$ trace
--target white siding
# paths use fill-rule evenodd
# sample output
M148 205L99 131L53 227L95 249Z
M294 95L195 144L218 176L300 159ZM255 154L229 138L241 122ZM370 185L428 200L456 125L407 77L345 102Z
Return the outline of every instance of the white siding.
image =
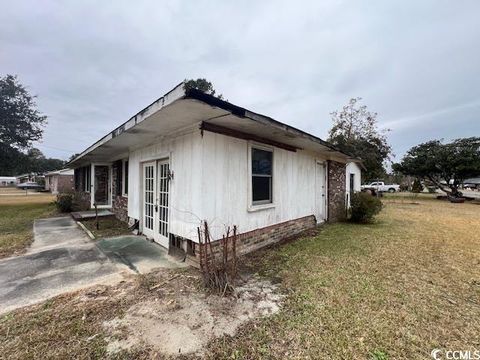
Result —
M146 161L159 159L170 158L170 167L174 174L174 178L170 183L170 232L190 239L196 237L196 229L200 222L200 205L201 193L200 189L201 163L201 137L199 132L188 134L171 139L131 152L129 156L129 184L128 207L128 216L140 220L142 213L142 188L141 163Z
M274 207L255 211L248 211L250 203L249 183L251 179L249 173L249 145L248 141L206 132L203 141L203 171L202 192L204 203L202 218L208 220L211 225L213 234L218 238L224 231L226 226L236 224L240 233L289 220L315 214L315 172L316 160L314 156L302 151L295 152L274 148L273 161L273 199Z
M347 196L349 196L350 188L350 174L355 174L353 187L355 192L360 191L361 189L361 169L360 167L357 163L351 162L347 164L346 169L346 192ZM350 206L350 196L348 200Z
M200 131L196 130L191 133L131 152L129 158L129 182L128 215L136 219L141 219L142 197L141 162L170 157L170 167L174 174L174 178L170 183L170 232L197 241L197 228L203 220L207 220L211 228L212 235L217 238L225 232L226 226L237 225L240 233L285 221L315 214L315 168L317 160L323 160L303 151L292 152L274 147L273 188L273 199L274 207L249 212L250 199L249 186L251 179L249 173L249 141L206 132L201 136Z

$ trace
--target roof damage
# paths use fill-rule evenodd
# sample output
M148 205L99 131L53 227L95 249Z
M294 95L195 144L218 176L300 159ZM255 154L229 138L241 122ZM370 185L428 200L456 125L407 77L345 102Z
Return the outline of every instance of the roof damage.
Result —
M352 158L348 155L342 152L329 143L313 135L278 121L270 117L262 115L194 89L185 90L183 82L146 107L82 152L67 165L75 168L93 157L101 158L100 153L110 151L111 156L114 151L127 152L134 142L135 137L145 136L140 141L144 144L155 139L154 135L165 135L183 126L199 124L200 130L214 132L249 140L262 142L291 151L303 149L328 153L346 161ZM173 115L184 117L183 121L173 120Z

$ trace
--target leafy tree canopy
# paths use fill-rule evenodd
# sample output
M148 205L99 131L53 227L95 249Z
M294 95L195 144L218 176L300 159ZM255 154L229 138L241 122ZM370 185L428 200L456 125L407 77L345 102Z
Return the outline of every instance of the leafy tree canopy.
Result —
M60 159L50 158L46 158L42 152L35 148L30 149L27 153L22 152L15 148L9 147L0 143L0 173L4 176L15 176L26 173L44 173L50 171L61 169L64 167L66 162Z
M331 113L333 125L329 133L328 141L342 151L352 156L363 160L364 165L366 169L363 173L364 180L369 181L384 177L386 174L384 163L391 158L392 152L391 146L387 142L386 133L388 130L379 130L377 122L377 113L368 111L367 106L360 104L361 98L357 97L349 100L348 104L343 107L341 111L335 111Z
M195 80L193 79L188 79L190 80L185 79L184 84L184 86L185 90L192 89L196 89L210 95L215 96L220 99L223 99L223 95L219 94L217 95L213 85L211 82L204 78L199 78Z
M30 95L26 88L18 82L17 76L7 75L0 79L0 175L9 176L13 176L25 173L36 172L41 173L62 168L66 162L58 159L49 159L44 156L40 150L31 147L33 142L41 139L46 121L46 116L42 115L37 109L35 101L35 96Z
M403 174L415 176L423 179L427 179L446 192L455 196L459 195L458 187L466 178L480 176L480 137L471 137L469 138L461 138L445 144L438 140L429 141L413 147L407 152L400 163L393 164L392 169Z
M46 116L40 114L36 107L35 97L29 94L26 88L20 84L15 76L7 75L0 79L0 142L9 146L22 149L29 147L33 141L39 140L42 136L44 126L46 122Z

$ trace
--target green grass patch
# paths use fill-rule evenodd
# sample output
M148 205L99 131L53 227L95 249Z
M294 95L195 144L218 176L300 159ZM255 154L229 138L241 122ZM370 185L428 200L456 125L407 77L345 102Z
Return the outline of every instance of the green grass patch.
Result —
M35 219L51 216L56 213L55 206L50 202L39 201L41 202L7 203L0 203L0 257L6 257L16 253L22 252L25 248L29 246L33 240L33 223Z

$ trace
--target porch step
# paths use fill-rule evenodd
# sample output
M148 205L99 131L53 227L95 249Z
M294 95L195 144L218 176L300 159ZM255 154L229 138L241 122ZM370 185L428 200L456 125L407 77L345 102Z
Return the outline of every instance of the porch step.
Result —
M74 220L78 221L95 218L96 216L95 210L90 210L86 211L72 212L71 215L72 216ZM98 210L98 217L103 217L114 216L114 213L107 209L100 209L102 210Z

